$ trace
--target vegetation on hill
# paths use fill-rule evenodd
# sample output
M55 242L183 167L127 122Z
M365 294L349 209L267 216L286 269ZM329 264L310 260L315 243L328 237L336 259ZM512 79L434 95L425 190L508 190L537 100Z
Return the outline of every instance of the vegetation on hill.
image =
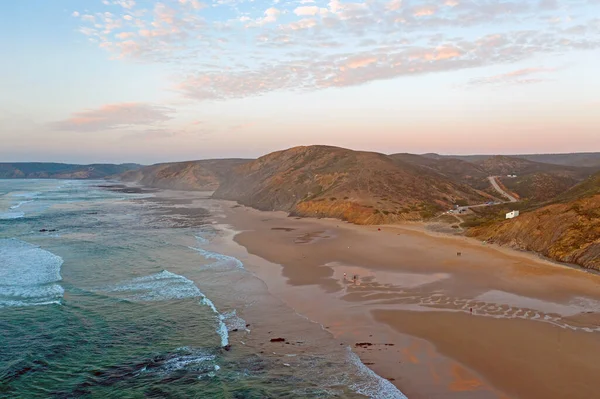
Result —
M478 189L484 189L490 184L486 181L488 175L485 170L473 163L458 159L452 158L437 158L404 153L389 155L392 159L408 163L427 169L432 170L454 181L466 184Z
M578 153L556 154L534 154L514 155L517 157L537 162L559 165L585 167L600 169L600 152L591 152L589 153Z
M515 219L499 221L490 218L487 222L469 230L467 234L477 238L523 250L535 251L558 261L578 264L591 269L600 270L600 173L597 173L558 197L549 205L525 212Z
M328 146L310 146L293 148L269 154L251 162L235 167L233 173L219 186L214 197L232 200L263 210L285 210L295 215L338 218L361 224L390 223L405 220L415 220L432 217L461 200L471 203L480 203L487 199L469 186L456 183L433 170L428 170L386 155L372 152L363 152Z
M589 153L574 153L552 154L523 154L507 155L510 157L523 159L539 163L543 163L557 165L565 166L584 167L591 168L596 170L600 170L600 152L593 152ZM442 159L451 158L458 159L470 162L474 162L483 161L494 156L492 155L443 155L432 153L424 154L422 156L435 159Z
M578 183L578 180L572 177L563 175L556 175L549 173L542 172L521 176L514 178L501 178L501 181L508 190L517 194L522 199L527 199L536 202L545 202L550 200L565 192Z

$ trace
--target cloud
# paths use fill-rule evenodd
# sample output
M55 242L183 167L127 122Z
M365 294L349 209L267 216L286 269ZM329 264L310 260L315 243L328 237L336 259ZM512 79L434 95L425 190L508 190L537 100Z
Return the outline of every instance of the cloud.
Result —
M573 49L588 48L600 48L600 41L588 41L566 42L559 36L552 36L529 31L520 31L507 34L494 34L476 38L471 41L461 40L458 45L446 45L426 47L417 47L402 43L395 46L380 47L375 50L371 50L317 57L309 53L302 59L287 61L238 70L223 70L190 74L175 88L186 97L200 101L209 100L222 100L262 95L274 91L307 91L360 85L368 82L447 71L462 70L484 66L518 62L547 52L560 53ZM498 77L487 78L493 82L514 78L526 82L525 75L551 71L547 69L528 69L515 71ZM484 84L486 80L470 82L472 84ZM529 77L528 83L535 82Z
M176 111L172 108L142 103L120 103L116 104L108 104L96 109L90 109L74 113L70 118L62 121L55 122L51 125L55 130L72 131L98 131L142 125L152 125L164 122L172 119L171 114Z
M400 0L360 1L325 0L319 4L309 0L281 1L276 7L251 5L245 0L216 0L205 10L204 4L193 0L170 0L156 3L150 10L137 3L118 12L94 12L95 24L79 17L83 26L78 30L91 41L117 58L125 58L148 63L171 63L179 75L176 89L186 97L201 100L218 100L259 95L278 90L318 90L329 87L342 87L404 76L512 63L529 59L541 54L556 54L576 50L591 50L600 48L600 29L597 21L582 12L587 0L572 2L567 9L562 1L542 0ZM573 18L568 24L549 24L550 19Z
M116 0L118 1L114 1L113 4L118 5L126 9L132 9L136 4L137 3L133 0Z
M436 7L434 6L422 6L424 7L419 7L414 10L413 15L418 17L423 16L430 16L436 13Z
M402 6L402 0L390 0L386 5L386 9L391 11L395 11L400 9Z
M539 83L549 81L545 78L532 78L529 76L554 72L557 70L553 68L525 68L516 70L515 70L502 74L492 76L472 79L468 82L467 86L501 85L528 84Z
M294 10L294 14L298 16L312 16L316 15L320 12L320 8L316 6L302 6L295 9Z

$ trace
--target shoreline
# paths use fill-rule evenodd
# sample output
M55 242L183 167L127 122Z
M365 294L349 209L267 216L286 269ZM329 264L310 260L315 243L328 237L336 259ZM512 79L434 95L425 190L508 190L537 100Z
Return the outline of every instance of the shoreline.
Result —
M369 290L369 295L341 290L339 285L340 269L352 270L347 256L326 255L324 260L323 253L341 254L341 246L335 247L334 242L356 242L356 238L370 240L368 245L379 245L365 236L377 234L387 240L400 236L406 240L428 241L428 245L467 248L459 259L473 261L471 251L483 252L483 259L491 258L497 263L506 263L507 267L493 272L510 284L499 284L501 293L513 293L515 298L536 298L541 305L547 301L550 310L562 306L569 307L568 300L577 295L591 295L595 301L600 301L600 294L597 289L600 279L593 273L539 258L532 254L494 245L484 246L473 238L427 231L426 226L357 226L333 219L293 218L282 212L262 212L227 201L217 201L223 204L225 223L237 231L233 239L251 255L267 261L271 266L255 272L273 292L299 313L323 325L337 338L348 341L349 337L356 337L355 342L349 342L365 364L378 374L390 380L410 398L429 397L436 394L445 397L484 397L507 398L506 393L534 398L538 391L522 392L509 381L500 381L487 369L481 374L482 367L460 355L446 356L447 352L439 348L440 340L411 331L404 331L392 322L382 323L372 311L412 313L397 292L387 295L399 287L391 286L382 291L376 277L362 287ZM439 264L427 266L420 274L451 272L451 278L416 285L417 290L432 287L432 291L460 291L470 284L486 286L485 292L491 291L477 271L471 266L457 266L456 261L449 257ZM477 318L489 332L493 322L510 328L517 323L541 325L533 328L547 334L559 325L588 325L589 321L577 314L563 316L552 314L554 325L533 319L500 321L485 317ZM399 273L405 281L410 273L419 274L419 267L403 265L397 270L378 254L373 254L372 259L379 259L380 265L368 264L369 257L351 256L363 272L373 271L375 276L384 273ZM454 319L466 313L448 302L438 309L432 304L420 304L417 314L437 318L437 314ZM470 287L472 303L477 303L481 289ZM378 348L386 339L375 342L378 337L394 338L393 345ZM411 346L424 347L415 354L403 353ZM341 256L339 267L323 261ZM593 313L591 322L600 326L600 313ZM389 359L403 357L403 366ZM356 346L360 339L373 345ZM315 302L331 310L315 309ZM503 361L510 363L516 361L513 355ZM440 369L428 373L423 370L431 367ZM530 285L532 278L543 280ZM302 248L319 254L303 253ZM399 369L395 376L390 373L394 368ZM595 336L596 332L579 332ZM433 381L432 374L437 374L437 382ZM570 341L576 335L567 333ZM585 397L575 392L572 397ZM354 324L353 331L344 331ZM366 332L360 328L370 325ZM429 360L418 359L429 355ZM375 329L371 323L380 324ZM591 277L595 282L585 281ZM307 229L313 233L305 235Z
M428 236L436 238L443 238L459 240L466 242L481 244L481 241L476 238L465 235L464 231L460 234L453 234L446 232L434 231L426 227L432 224L424 221L416 222L407 221L403 223L395 224L373 225L360 225L339 219L333 218L317 218L305 216L294 216L284 211L273 211L277 213L285 213L288 218L319 221L328 221L360 228L403 229L422 233ZM486 247L495 249L508 255L527 257L530 260L548 263L548 265L568 268L595 275L600 276L600 272L574 263L568 263L555 260L538 252L529 250L523 250L504 245L493 243L486 243ZM150 190L149 193L164 191L175 191L177 192L211 194L208 197L218 202L230 203L234 206L250 209L256 212L270 213L270 211L263 211L241 204L236 201L213 199L212 194L215 191L181 190L175 190L158 188L141 184L137 182L128 182L116 179L103 179L108 183L115 183L127 187L145 190Z

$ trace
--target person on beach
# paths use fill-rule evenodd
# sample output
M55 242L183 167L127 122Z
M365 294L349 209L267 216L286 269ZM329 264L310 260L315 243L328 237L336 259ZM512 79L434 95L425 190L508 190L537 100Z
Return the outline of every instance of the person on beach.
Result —
M347 277L347 273L344 272L343 277L344 275L344 281L346 281Z

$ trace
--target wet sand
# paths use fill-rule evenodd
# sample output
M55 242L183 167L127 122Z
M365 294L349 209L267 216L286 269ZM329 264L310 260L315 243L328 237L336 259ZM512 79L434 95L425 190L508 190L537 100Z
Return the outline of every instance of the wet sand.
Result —
M600 363L592 361L600 357L600 276L538 259L532 255L485 245L471 239L428 234L415 225L386 227L356 226L338 221L291 218L281 212L261 212L222 201L222 228L229 229L229 238L218 241L219 251L241 258L246 267L262 280L271 292L306 317L321 324L343 345L349 345L371 369L394 384L410 398L589 398L600 390Z

